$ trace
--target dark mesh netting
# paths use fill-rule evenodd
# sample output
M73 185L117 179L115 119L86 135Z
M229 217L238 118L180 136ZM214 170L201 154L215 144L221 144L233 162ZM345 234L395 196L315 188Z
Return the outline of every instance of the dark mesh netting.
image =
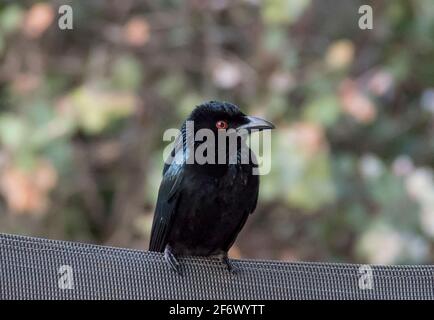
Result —
M268 261L237 260L233 262L239 271L235 276L228 273L218 260L201 258L182 258L182 276L178 276L166 264L161 254L142 251L10 235L0 234L0 298L5 299L198 299L434 299L433 266L427 265L401 266L364 266L353 264L311 263L295 263Z

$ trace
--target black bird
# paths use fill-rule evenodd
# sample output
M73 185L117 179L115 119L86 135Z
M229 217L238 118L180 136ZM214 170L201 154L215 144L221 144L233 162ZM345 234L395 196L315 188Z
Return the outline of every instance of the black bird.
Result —
M210 129L216 136L224 130L229 133L231 128L237 134L243 131L249 133L254 130L274 129L271 123L262 119L244 115L234 103L211 101L196 107L181 128L181 134L178 140L178 148L174 148L171 154L173 161L165 164L153 221L149 248L151 251L164 252L165 259L176 272L180 273L179 266L176 256L181 255L210 256L219 256L221 260L227 267L229 271L234 271L227 254L248 217L255 209L257 203L259 186L259 176L253 174L253 169L257 166L255 157L245 143L246 134L238 136L238 143L236 149L236 162L217 163L219 152L225 152L224 157L228 161L230 149L215 148L214 161L208 163L200 164L195 161L187 161L195 153L191 151L207 141L196 141L193 145L186 142L192 133L196 134L201 129ZM247 150L250 155L247 161L240 162L242 150ZM188 132L186 124L188 120L194 123L194 132Z

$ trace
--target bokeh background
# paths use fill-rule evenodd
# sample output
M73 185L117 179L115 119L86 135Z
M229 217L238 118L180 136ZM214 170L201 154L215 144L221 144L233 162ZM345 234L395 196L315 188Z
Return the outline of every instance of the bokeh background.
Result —
M272 171L262 178L259 206L248 222L231 253L232 257L296 260L377 263L434 263L434 3L430 0L361 1L353 0L255 0L233 1L226 0L104 1L0 1L0 232L12 233L143 249L147 248L155 200L161 176L164 129L178 127L195 105L210 99L225 100L238 104L245 112L265 117L278 125L272 136ZM360 30L358 8L364 4L371 4L374 14L373 30ZM73 30L60 30L58 9L64 3L73 7Z

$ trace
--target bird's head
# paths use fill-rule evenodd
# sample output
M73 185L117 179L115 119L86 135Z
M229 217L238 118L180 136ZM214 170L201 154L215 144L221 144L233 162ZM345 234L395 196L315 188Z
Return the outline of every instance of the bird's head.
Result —
M233 129L238 132L243 131L249 133L253 130L258 130L273 129L274 125L266 120L256 117L248 116L241 112L239 108L235 105L227 102L210 101L202 104L196 107L189 116L188 120L193 121L196 132L201 129L209 129L216 133L220 130L226 130Z
M259 131L267 129L273 129L274 125L267 121L256 117L248 116L241 112L238 107L231 103L225 102L210 101L202 104L195 108L187 119L182 128L183 146L186 151L187 157L187 164L195 164L191 166L197 170L202 170L216 176L220 175L225 172L228 164L251 164L254 157L250 149L245 142L248 135L253 131Z

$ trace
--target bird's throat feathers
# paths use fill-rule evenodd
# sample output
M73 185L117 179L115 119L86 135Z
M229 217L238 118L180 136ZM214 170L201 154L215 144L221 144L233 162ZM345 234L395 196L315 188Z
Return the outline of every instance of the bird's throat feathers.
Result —
M183 164L188 166L190 170L194 170L199 172L203 172L213 176L220 176L224 174L230 165L248 164L252 164L252 158L251 151L246 142L246 138L241 136L220 132L216 134L210 130L207 135L192 128L189 129L184 122L179 139L175 145L173 161L179 164Z

